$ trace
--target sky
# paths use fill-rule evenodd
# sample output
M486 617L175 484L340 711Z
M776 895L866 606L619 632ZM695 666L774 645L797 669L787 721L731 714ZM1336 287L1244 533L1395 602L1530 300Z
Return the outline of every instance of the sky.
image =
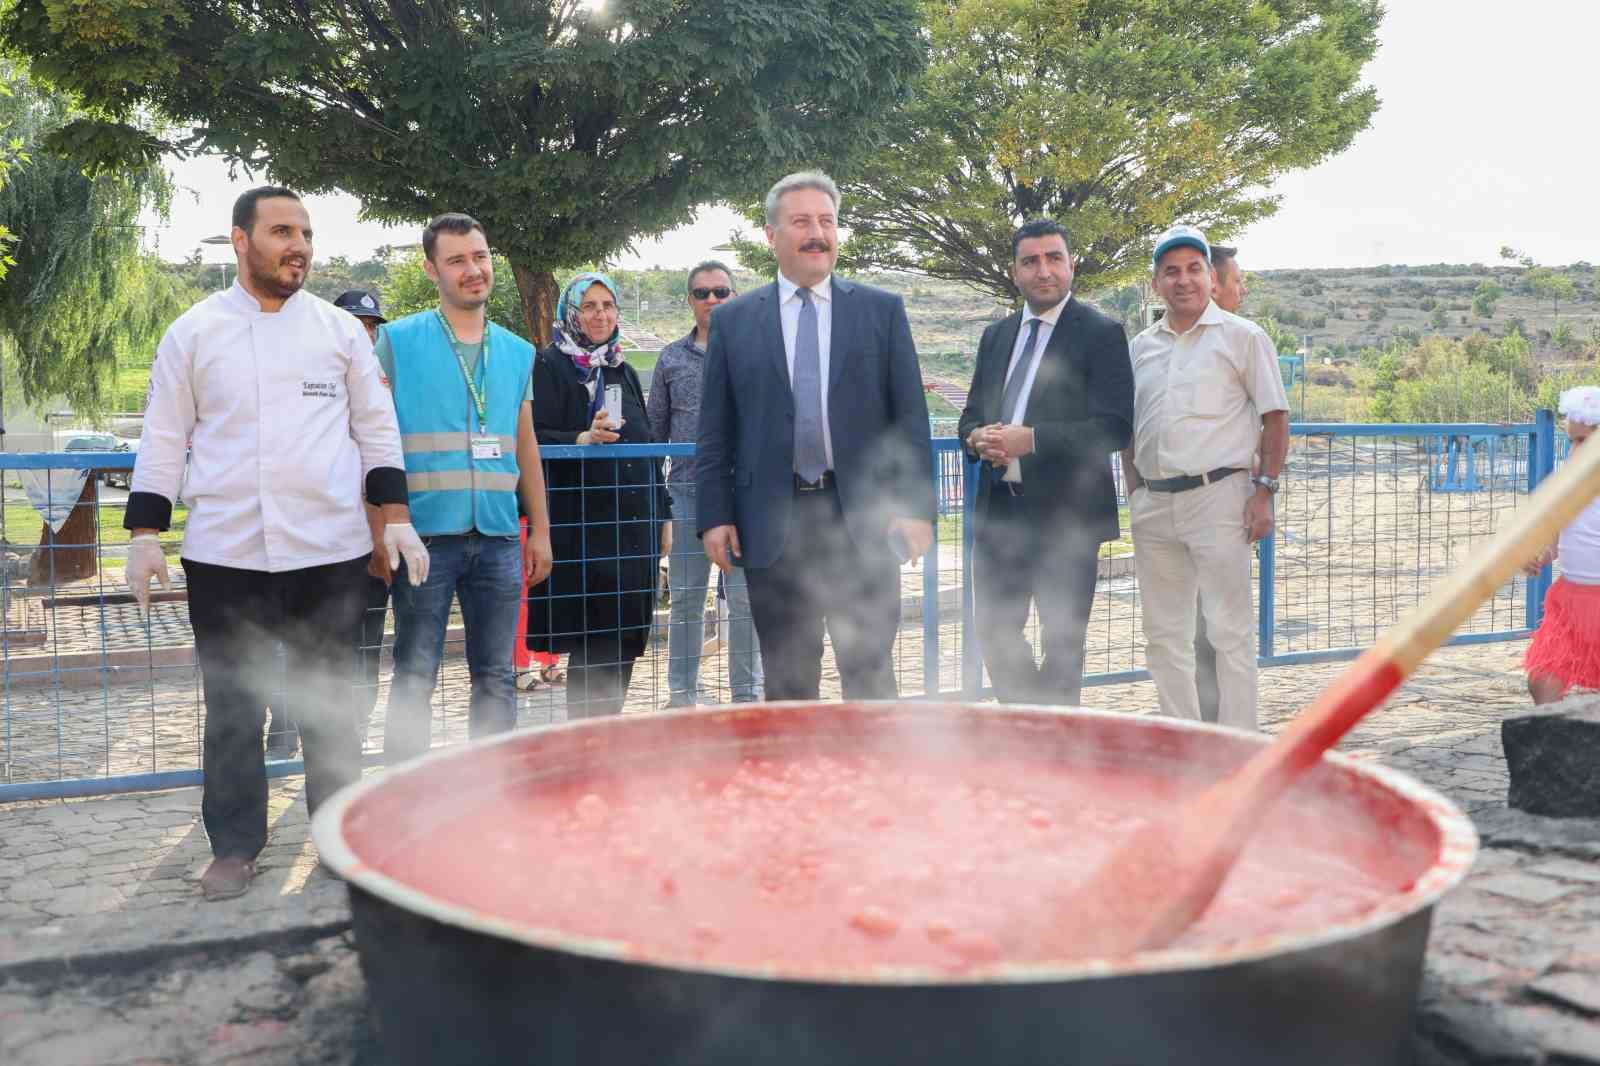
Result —
M1282 198L1279 212L1235 237L1247 269L1496 262L1500 246L1509 244L1547 265L1600 260L1600 217L1592 209L1593 190L1600 188L1600 138L1595 138L1593 113L1600 99L1592 77L1600 31L1600 3L1595 0L1523 0L1509 5L1477 0L1388 0L1378 56L1363 72L1383 103L1373 121L1346 152L1313 169L1283 177L1272 190ZM169 259L184 259L208 236L225 233L232 199L253 183L243 175L231 180L221 160L206 158L171 162L180 190L166 224L155 231L159 252ZM363 258L379 245L414 243L418 227L391 229L357 220L358 202L349 196L317 196L308 200L317 236L316 256ZM685 267L697 261L744 223L727 209L707 207L693 222L618 257L619 266ZM227 247L205 247L205 262L232 259ZM848 223L849 203L844 204L840 222Z

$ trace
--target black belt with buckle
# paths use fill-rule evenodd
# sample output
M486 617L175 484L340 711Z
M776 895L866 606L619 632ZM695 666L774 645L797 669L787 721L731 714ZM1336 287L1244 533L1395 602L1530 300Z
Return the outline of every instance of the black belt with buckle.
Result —
M1243 468L1221 467L1204 474L1178 477L1158 480L1147 480L1143 483L1154 492L1173 493L1184 492L1216 482L1237 473L1243 472Z
M804 480L797 474L793 475L795 493L810 493L831 490L835 488L834 472L826 471L814 482L808 482Z

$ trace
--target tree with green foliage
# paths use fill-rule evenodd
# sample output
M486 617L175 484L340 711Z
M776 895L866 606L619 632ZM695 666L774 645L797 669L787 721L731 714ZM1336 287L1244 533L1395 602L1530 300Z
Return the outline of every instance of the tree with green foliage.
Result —
M1085 292L1146 275L1153 237L1176 220L1192 221L1219 240L1276 211L1277 198L1263 192L1281 175L1314 165L1344 150L1369 124L1379 101L1359 77L1375 51L1382 6L1375 0L924 0L930 61L916 92L900 110L879 120L888 142L862 165L842 172L847 263L905 270L969 284L1011 305L1020 299L1010 276L1012 230L1028 217L1053 216L1069 226L1079 260L1076 289Z
M1102 293L1097 299L1097 303L1101 310L1119 319L1130 337L1144 329L1144 310L1147 299L1147 288L1143 285L1124 285L1108 293Z
M1578 369L1545 374L1540 381L1534 399L1534 404L1537 408L1553 410L1557 409L1561 393L1567 389L1582 386L1600 386L1600 367L1586 367Z
M1514 330L1508 332L1497 345L1489 345L1486 350L1488 357L1485 361L1495 372L1509 376L1522 388L1532 388L1536 369L1532 355L1532 343L1520 332Z
M1475 314L1482 318L1493 318L1496 304L1503 296L1503 289L1495 282L1491 280L1483 280L1477 285L1474 291L1472 302L1472 308Z
M1394 408L1395 417L1402 422L1484 422L1519 421L1531 418L1533 410L1532 397L1517 388L1509 378L1480 363L1463 365L1450 374L1433 374L1399 382L1396 389Z
M142 250L141 211L148 206L163 210L170 192L167 176L157 163L148 163L94 176L48 150L54 136L85 116L63 96L49 92L8 63L0 62L0 78L10 89L0 100L0 120L17 140L30 162L11 173L0 193L0 223L16 235L11 268L0 290L0 342L17 371L25 398L35 404L60 396L81 413L102 413L111 400L112 378L118 361L147 353L194 295Z
M1449 323L1448 314L1443 306L1435 306L1430 317L1430 323L1433 329L1437 331L1441 331L1447 327Z
M1566 273L1543 267L1538 267L1529 271L1524 279L1530 291L1537 297L1551 300L1555 317L1559 319L1560 301L1573 299L1577 291L1574 281Z
M1294 355L1301 346L1300 337L1291 330L1281 325L1274 317L1266 316L1257 321L1272 342L1275 351L1281 355Z
M77 93L105 115L70 125L57 139L93 162L148 160L167 150L211 151L304 192L346 191L360 198L366 218L417 223L448 209L473 213L511 264L531 334L545 342L557 295L554 272L580 263L605 261L637 240L683 224L703 202L755 196L784 171L805 165L847 166L910 87L924 60L916 0L701 2L618 0L592 8L575 0L484 0L464 5L421 0L167 0L134 4L120 0L11 0L0 19L0 34L48 81ZM128 123L147 109L194 134L182 142L162 141Z
M15 95L8 83L13 72L8 67L4 67L5 80L0 80L0 191L4 190L13 169L31 161L24 140L13 127L12 104ZM4 223L0 221L0 281L5 278L9 268L16 263L10 252L17 238Z
M1401 359L1394 352L1386 352L1377 359L1374 378L1374 390L1369 406L1370 416L1374 422L1392 422L1396 420L1396 394L1401 366Z
M1570 322L1558 322L1553 329L1551 336L1552 345L1565 354L1575 354L1582 349L1582 342L1578 337Z

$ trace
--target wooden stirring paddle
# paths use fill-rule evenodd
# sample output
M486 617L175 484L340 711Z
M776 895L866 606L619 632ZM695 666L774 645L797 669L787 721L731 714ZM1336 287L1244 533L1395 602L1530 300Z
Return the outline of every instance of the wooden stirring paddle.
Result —
M1600 446L1579 448L1516 512L1509 526L1359 657L1267 746L1239 769L1124 842L1082 888L1066 898L1057 935L1063 952L1075 956L1118 956L1168 946L1204 912L1274 800L1386 697L1499 587L1550 543L1600 492Z

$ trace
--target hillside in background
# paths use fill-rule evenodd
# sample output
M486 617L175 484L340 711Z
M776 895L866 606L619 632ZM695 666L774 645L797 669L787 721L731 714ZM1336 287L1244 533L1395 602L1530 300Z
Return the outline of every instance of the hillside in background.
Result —
M1518 265L1448 265L1263 271L1247 273L1249 295L1242 313L1267 327L1283 356L1301 355L1306 372L1295 374L1290 393L1296 419L1358 421L1431 411L1442 417L1518 420L1563 385L1595 376L1600 343L1600 306L1595 269L1585 262L1546 270L1525 261ZM971 380L975 349L984 328L1008 312L990 297L961 285L904 274L872 274L859 279L902 295L927 379L957 401ZM692 328L682 271L615 271L625 323L669 342ZM406 253L381 249L378 257L358 263L339 258L317 263L307 287L328 299L349 288L387 289L403 269ZM1130 287L1086 296L1136 333L1149 292ZM168 266L202 291L231 280L231 268L189 262ZM142 401L148 362L119 368L117 388L129 410ZM1432 392L1453 387L1456 400L1423 399L1432 375L1440 378ZM950 403L930 394L930 410L938 417L957 413ZM735 284L743 292L765 280L736 269ZM633 357L646 371L654 360L643 354Z

